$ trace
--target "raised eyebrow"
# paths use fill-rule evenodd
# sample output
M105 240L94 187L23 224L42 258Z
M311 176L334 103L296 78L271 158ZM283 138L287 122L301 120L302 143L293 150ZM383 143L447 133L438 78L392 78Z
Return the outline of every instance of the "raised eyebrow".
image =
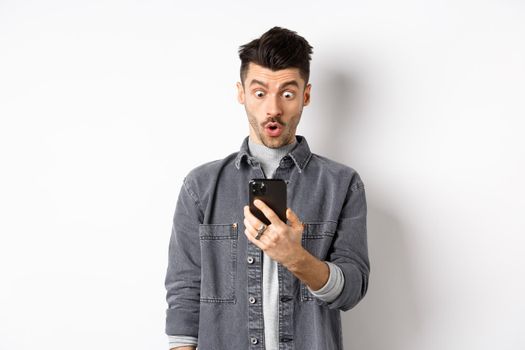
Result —
M261 81L256 79L252 79L252 81L251 81L249 86L251 87L252 85L257 84L262 86L266 88L267 90L268 88L268 84L265 83Z
M295 80L290 80L292 81L288 81L282 84L280 87L281 90L287 87L288 86L294 86L298 88L299 88L299 83ZM252 79L249 85L251 86L256 84L259 85L260 85L268 89L268 84L256 79Z
M291 85L296 87L299 88L299 83L295 80L290 80L292 81L285 82L281 87L281 89L285 89L284 88Z

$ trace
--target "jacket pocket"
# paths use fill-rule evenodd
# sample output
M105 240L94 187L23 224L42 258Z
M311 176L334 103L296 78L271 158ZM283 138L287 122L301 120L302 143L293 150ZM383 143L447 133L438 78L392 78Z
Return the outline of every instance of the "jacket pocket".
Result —
M201 294L200 298L201 302L234 303L235 299L236 266L237 254L238 228L237 223L231 224L201 224L199 227L199 232L201 252Z
M304 222L304 229L302 239L302 244L305 249L313 255L322 261L326 260L328 253L333 242L333 239L336 231L337 223L333 221L326 221L322 222ZM304 283L301 283L301 301L318 301L310 292Z

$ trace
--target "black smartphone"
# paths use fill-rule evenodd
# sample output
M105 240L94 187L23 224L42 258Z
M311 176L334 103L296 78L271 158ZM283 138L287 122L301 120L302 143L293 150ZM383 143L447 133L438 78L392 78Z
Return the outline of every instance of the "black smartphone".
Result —
M272 209L279 217L282 221L286 223L287 195L286 181L279 179L252 179L249 183L249 206L251 213L268 226L271 224L264 214L253 204L254 199L258 199L262 201Z

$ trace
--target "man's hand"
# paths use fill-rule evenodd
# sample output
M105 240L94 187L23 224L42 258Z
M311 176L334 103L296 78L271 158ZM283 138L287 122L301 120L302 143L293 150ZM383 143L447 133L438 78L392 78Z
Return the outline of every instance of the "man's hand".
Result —
M330 274L328 265L312 255L303 248L301 242L304 229L303 225L295 213L289 207L286 212L286 215L290 225L283 222L274 211L263 202L255 199L254 204L258 209L262 211L271 224L265 229L259 240L256 239L257 231L263 223L251 213L248 206L244 206L244 216L245 234L250 241L264 251L268 256L282 265L292 272L295 276L305 283L313 290L319 290L328 280Z
M254 205L261 210L271 223L265 230L259 240L255 239L257 235L257 231L263 223L251 213L248 206L244 206L244 224L246 228L245 233L249 240L261 249L274 260L289 268L296 263L297 258L304 250L301 244L301 240L303 231L303 226L299 219L293 211L288 208L286 212L286 216L290 223L290 225L283 222L272 209L268 207L265 203L259 200L255 200Z

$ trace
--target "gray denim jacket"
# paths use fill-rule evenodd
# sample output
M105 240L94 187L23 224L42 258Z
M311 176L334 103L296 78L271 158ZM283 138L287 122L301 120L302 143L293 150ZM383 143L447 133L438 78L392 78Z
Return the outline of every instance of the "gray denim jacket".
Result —
M264 349L264 330L262 300L262 251L244 236L243 206L248 204L248 183L250 179L265 177L259 163L248 153L248 137L246 137L239 152L234 153L224 159L207 163L192 170L185 179L178 198L169 249L169 262L165 281L168 305L166 323L166 334L198 337L198 350L232 350ZM288 206L294 210L305 225L302 240L303 247L320 259L332 262L341 268L345 282L343 291L337 299L330 303L316 299L304 284L279 263L279 350L343 350L340 313L353 307L363 298L367 290L369 271L366 228L366 204L364 186L358 174L351 168L310 152L306 139L297 135L298 146L283 158L273 177L286 180L288 185Z

